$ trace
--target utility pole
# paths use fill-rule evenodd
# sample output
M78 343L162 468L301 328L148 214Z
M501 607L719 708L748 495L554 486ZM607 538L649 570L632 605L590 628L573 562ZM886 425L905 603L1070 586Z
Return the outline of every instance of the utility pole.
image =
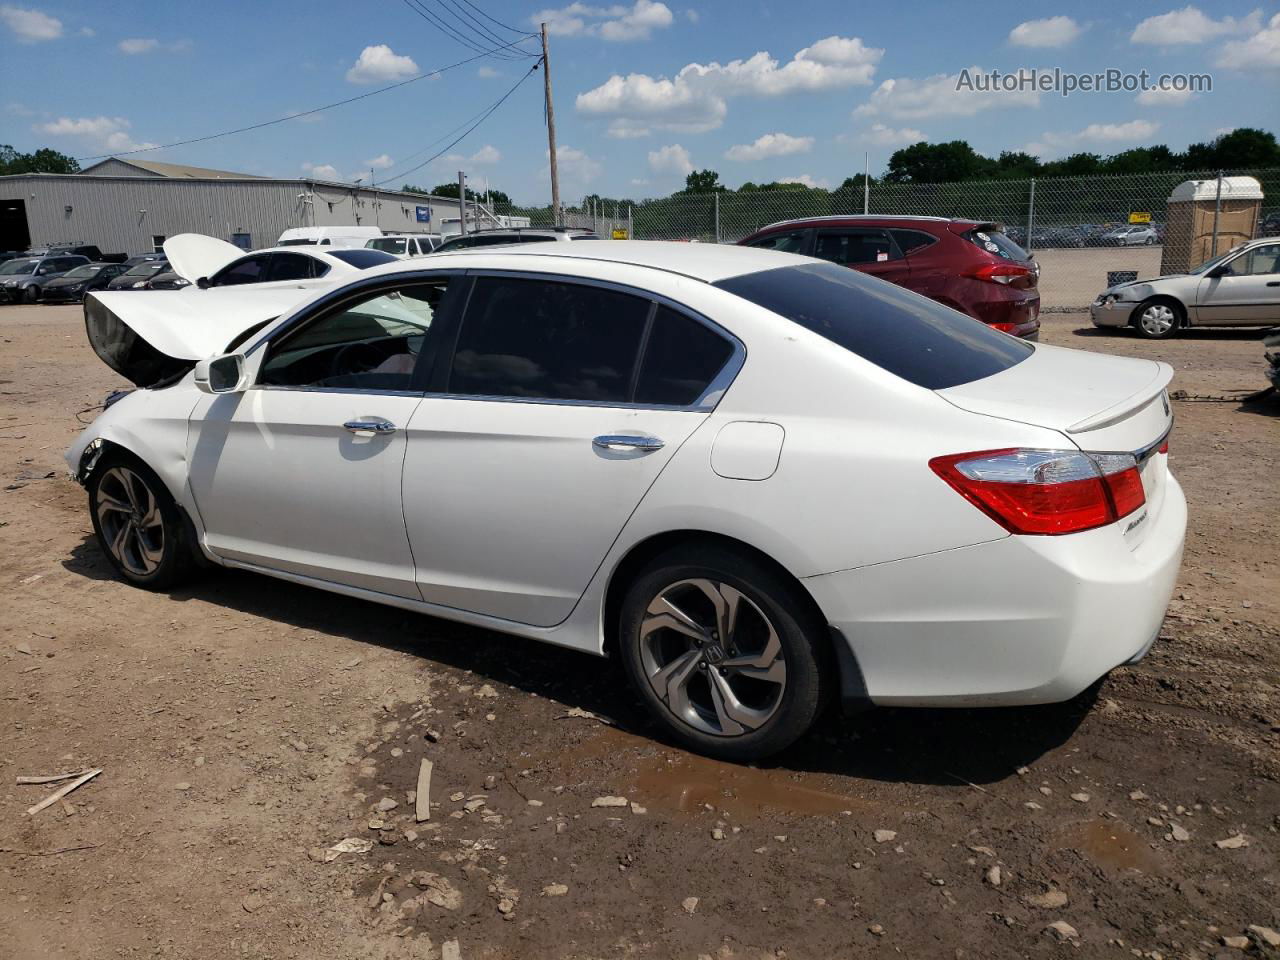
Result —
M548 132L549 158L552 198L552 212L554 225L561 226L561 213L554 111L549 56L547 25L544 21L541 25L542 63L544 78L545 109Z
M458 175L459 197L460 225L460 234L465 236L467 232L466 214L465 185L465 173L459 170Z

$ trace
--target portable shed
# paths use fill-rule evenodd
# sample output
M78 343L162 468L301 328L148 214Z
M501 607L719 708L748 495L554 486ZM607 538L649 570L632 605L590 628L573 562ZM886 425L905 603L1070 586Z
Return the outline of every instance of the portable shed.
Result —
M1160 270L1161 275L1183 273L1238 244L1253 238L1263 197L1261 185L1257 179L1247 176L1224 177L1185 181L1174 188L1168 198L1166 214L1167 221Z

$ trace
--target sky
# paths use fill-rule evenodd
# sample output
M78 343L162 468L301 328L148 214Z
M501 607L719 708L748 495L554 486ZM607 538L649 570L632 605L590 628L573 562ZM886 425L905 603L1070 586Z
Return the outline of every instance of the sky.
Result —
M973 4L948 2L866 3L836 0L579 3L552 6L508 0L377 0L367 3L224 1L220 3L0 3L0 141L25 151L47 146L80 158L172 143L297 114L448 66L443 72L349 104L236 135L141 153L139 157L266 175L433 186L466 171L471 187L494 186L523 203L547 203L550 185L541 75L532 56L480 54L458 38L492 49L501 41L537 53L538 41L518 37L548 22L562 198L570 204L588 193L637 198L670 194L691 169L714 168L728 186L785 179L829 187L863 170L866 155L876 176L896 148L918 141L966 140L982 154L1022 149L1047 159L1084 150L1105 154L1158 142L1178 149L1243 125L1280 131L1280 5L1225 2L1180 5L1175 1ZM981 89L981 74L1055 70L1085 75L1112 69L1129 72L1209 74L1212 91L1081 92ZM509 91L510 96L455 146L449 143Z

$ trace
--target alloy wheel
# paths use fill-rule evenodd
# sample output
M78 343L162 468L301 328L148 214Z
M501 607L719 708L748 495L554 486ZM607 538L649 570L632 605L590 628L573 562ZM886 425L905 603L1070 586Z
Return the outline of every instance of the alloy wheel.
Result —
M727 737L744 735L760 728L779 710L786 687L787 671L780 635L760 606L732 585L703 578L681 580L664 588L648 605L639 630L640 659L653 693L677 718L700 732Z
M1139 318L1139 322L1143 330L1151 336L1162 336L1168 333L1174 326L1176 319L1174 312L1170 307L1164 304L1152 304L1143 310Z
M164 557L164 523L158 499L145 480L136 472L124 466L112 466L104 474L97 487L96 508L99 524L109 551L122 568L137 576L147 577L158 569Z

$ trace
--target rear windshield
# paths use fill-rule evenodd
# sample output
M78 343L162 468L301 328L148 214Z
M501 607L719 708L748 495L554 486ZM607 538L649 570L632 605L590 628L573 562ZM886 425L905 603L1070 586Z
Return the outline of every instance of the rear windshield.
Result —
M354 248L352 249L336 249L328 252L330 256L343 261L358 269L364 269L396 261L396 257L382 251L362 248Z
M988 252L1007 260L1026 261L1030 259L1027 253L1004 233L993 227L988 228L980 227L969 231L964 236L972 243Z
M313 245L317 245L317 240L309 238L300 238L279 241L277 245L283 247L290 246Z
M795 322L901 378L927 389L944 389L991 376L1017 364L1033 353L1033 346L908 290L842 266L827 263L790 266L743 275L720 281L714 285Z

